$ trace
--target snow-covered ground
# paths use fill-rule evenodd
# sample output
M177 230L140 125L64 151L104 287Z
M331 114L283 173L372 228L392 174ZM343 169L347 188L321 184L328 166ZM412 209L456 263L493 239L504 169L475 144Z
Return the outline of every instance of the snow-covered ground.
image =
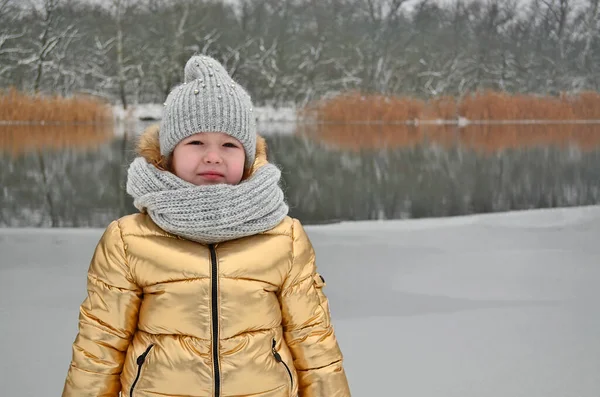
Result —
M296 124L298 120L297 111L294 107L286 107L260 106L255 108L254 111L256 117L258 130L261 135L276 134L293 134L296 130ZM130 106L127 111L124 111L121 106L116 105L112 108L115 122L117 123L116 130L116 135L122 135L124 128L130 127L131 122L142 126L133 127L137 132L149 123L155 123L162 119L163 109L163 105L159 104L147 103L149 104L139 104Z
M335 327L343 352L353 396L468 397L600 397L600 206L420 220L348 223L306 227L317 251L318 264L327 282L326 292L330 298ZM59 396L70 359L72 341L76 333L78 308L85 294L85 276L91 254L102 230L44 230L0 229L0 381L3 396Z
M148 103L146 104L135 104L130 106L126 112L120 105L113 106L113 114L116 120L124 120L128 118L139 119L150 119L159 120L162 118L163 110L163 104ZM297 110L293 107L258 106L254 108L254 113L258 122L293 122L297 120Z

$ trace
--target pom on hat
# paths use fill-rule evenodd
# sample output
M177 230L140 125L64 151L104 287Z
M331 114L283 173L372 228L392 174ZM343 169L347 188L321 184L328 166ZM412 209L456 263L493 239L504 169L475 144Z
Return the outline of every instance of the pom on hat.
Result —
M229 74L221 63L217 61L212 58L204 56L195 56L190 59L186 64L184 70L184 82L187 83L197 79L202 78L208 68L209 74L212 70L213 76L215 72L224 75L229 76Z
M256 146L256 122L253 112L253 106L251 98L244 88L235 82L220 62L213 58L206 56L193 56L187 62L184 69L184 83L173 89L168 96L165 104L163 117L160 128L160 143L161 153L166 156L170 154L177 144L187 137L200 132L223 132L237 139L244 147L246 158L246 168L250 167L254 161Z

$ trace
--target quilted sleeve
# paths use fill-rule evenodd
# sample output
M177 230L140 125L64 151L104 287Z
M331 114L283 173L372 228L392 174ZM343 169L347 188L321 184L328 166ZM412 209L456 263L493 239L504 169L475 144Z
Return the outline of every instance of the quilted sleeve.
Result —
M307 235L299 221L294 220L293 231L293 259L290 272L285 282L280 296L283 318L284 338L292 353L299 380L299 392L301 397L350 397L350 391L343 365L343 357L337 342L331 320L328 300L323 291L324 281L317 272L313 247Z
M96 248L90 264L87 279L87 296L80 307L79 324L79 331L72 348L73 352L72 359L67 375L62 395L64 397L118 397L120 390L120 377L126 352L136 328L142 292L133 280L128 264L125 248L118 221L114 221L107 227Z

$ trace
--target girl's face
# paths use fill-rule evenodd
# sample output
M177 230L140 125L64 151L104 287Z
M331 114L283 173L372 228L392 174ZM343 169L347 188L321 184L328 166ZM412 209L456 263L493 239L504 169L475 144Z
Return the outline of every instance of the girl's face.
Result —
M173 152L172 163L173 172L182 179L196 185L223 184L237 185L241 180L244 172L245 154L242 144L236 139L224 133L218 132L201 132L188 137L178 143Z

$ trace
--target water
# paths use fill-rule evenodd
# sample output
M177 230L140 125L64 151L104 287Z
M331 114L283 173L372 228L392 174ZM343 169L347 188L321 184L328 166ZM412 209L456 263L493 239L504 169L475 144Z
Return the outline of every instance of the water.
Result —
M284 190L293 214L308 224L343 220L384 219L455 215L516 209L596 204L600 202L600 125L594 125L458 126L340 125L299 126L290 132L290 124L259 125L259 131L267 132L270 160L282 168ZM153 122L140 122L115 128L93 126L0 126L0 226L55 227L103 227L114 218L136 211L124 189L127 166L134 156L135 137Z

